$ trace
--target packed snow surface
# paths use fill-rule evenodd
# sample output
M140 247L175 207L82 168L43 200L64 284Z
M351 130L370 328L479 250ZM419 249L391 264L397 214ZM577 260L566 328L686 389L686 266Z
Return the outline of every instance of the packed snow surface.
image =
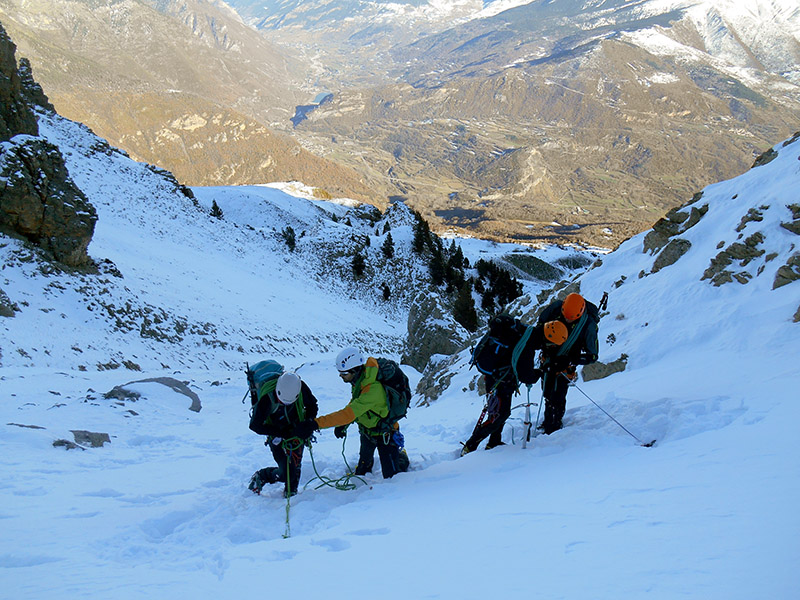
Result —
M596 303L609 290L609 305L600 325L602 362L627 356L626 371L570 389L564 429L520 448L523 409L517 405L504 431L505 446L456 458L481 411L483 400L474 389L475 372L462 361L438 401L413 407L402 424L412 468L387 481L378 469L348 492L319 484L316 474L338 480L357 459L355 427L343 443L325 429L304 459L301 491L288 505L277 485L256 496L246 488L253 471L274 464L262 438L249 431L243 362L273 357L300 374L318 397L322 414L344 407L350 395L332 365L337 349L353 342L369 353L399 357L404 320L321 279L301 277L253 218L250 230L239 222L247 217L230 190L197 192L201 206L218 197L229 218L221 224L171 205L150 188L136 198L112 169L126 164L121 157L99 153L104 163L78 163L77 134L51 122L44 134L74 149L69 167L79 185L104 180L109 187L89 190L101 216L91 255L112 260L123 280L109 275L109 296L164 309L166 317L202 324L216 314L215 331L202 329L175 342L111 330L61 274L42 275L17 241L3 237L0 286L20 308L15 317L0 317L0 599L111 598L365 597L462 599L495 597L602 598L792 599L800 597L800 456L795 448L800 370L799 282L772 289L776 273L797 250L798 236L787 229L800 180L800 142L777 146L778 158L735 179L709 187L695 206L709 205L701 221L682 235L692 246L676 263L654 272L652 255L642 251L643 235L632 238L582 277L581 292ZM758 232L764 233L764 255L735 268L743 280L716 286L701 277L721 248ZM268 207L280 226L295 222L311 228L317 209L331 215L343 206L319 206L285 194ZM109 434L102 447L62 445L80 438L74 430ZM253 314L266 323L263 349L244 330ZM122 359L136 361L141 370L97 366ZM536 386L517 397L514 405L541 400ZM128 165L132 178L147 181L145 170ZM201 410L195 411L189 390L200 398ZM123 384L127 394L104 397ZM414 385L422 376L405 366ZM761 217L741 222L751 208ZM264 195L266 187L238 192ZM101 164L110 171L90 175Z

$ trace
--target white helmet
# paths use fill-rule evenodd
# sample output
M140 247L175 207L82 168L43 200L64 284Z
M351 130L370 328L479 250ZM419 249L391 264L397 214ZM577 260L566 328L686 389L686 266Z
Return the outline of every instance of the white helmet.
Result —
M299 376L292 372L283 374L278 378L275 390L277 397L281 404L286 405L291 405L298 399L301 389L301 380Z
M339 353L336 359L336 368L341 372L348 371L357 367L361 366L366 363L361 352L361 351L354 347L347 347Z

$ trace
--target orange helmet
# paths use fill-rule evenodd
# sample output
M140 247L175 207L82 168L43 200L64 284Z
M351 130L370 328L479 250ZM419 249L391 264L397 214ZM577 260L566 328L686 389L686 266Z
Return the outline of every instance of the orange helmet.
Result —
M576 293L572 293L567 295L562 304L561 313L568 322L572 322L580 318L583 314L585 310L585 301L583 297Z
M543 328L545 337L549 342L559 346L565 342L568 336L568 331L566 326L560 321L549 321L544 324Z

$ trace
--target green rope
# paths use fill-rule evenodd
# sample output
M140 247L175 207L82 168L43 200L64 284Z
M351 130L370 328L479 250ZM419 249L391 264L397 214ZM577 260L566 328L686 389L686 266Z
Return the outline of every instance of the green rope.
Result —
M309 453L311 457L313 467L316 477L310 480L305 484L304 489L315 480L319 479L321 483L313 489L319 489L325 486L332 487L341 491L350 491L357 487L355 483L350 480L357 479L366 485L366 481L362 477L355 475L346 458L345 453L346 436L342 445L342 454L347 470L347 474L336 480L324 476L319 473L316 466L313 451L309 445Z
M291 536L290 527L291 486L290 482L291 478L290 473L291 451L287 455L286 482L285 494L286 498L286 527L283 535L283 539L287 539Z

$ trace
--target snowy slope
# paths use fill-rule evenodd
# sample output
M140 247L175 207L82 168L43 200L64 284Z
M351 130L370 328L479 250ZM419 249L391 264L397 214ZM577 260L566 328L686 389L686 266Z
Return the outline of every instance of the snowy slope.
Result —
M99 219L89 252L106 276L85 275L77 278L65 273L44 273L19 242L7 242L2 249L4 264L11 269L3 289L23 309L5 324L9 342L2 349L3 364L94 368L92 361L120 364L128 361L147 369L242 360L243 352L277 352L287 355L339 346L349 340L375 343L380 349L396 348L405 332L393 317L394 311L376 303L376 294L356 293L325 271L335 265L318 265L319 257L303 251L304 239L298 241L298 252L290 253L278 232L287 225L334 243L352 237L354 228L333 222L328 215L345 213L345 206L301 200L271 188L239 196L264 203L247 209L254 219L263 219L259 227L242 224L224 189L218 190L220 203L230 214L229 219L215 219L184 195L173 181L107 147L83 127L55 116L40 116L42 135L63 149L71 176L98 209ZM342 298L354 296L359 310L336 300L323 306L313 300L323 293ZM178 342L184 352L163 349ZM60 331L59 336L47 336L47 331ZM299 333L296 323L307 323Z
M800 176L800 141L776 146L776 159L733 180L708 187L694 207L709 206L699 222L678 235L692 246L678 261L653 273L655 256L643 250L644 234L631 239L581 278L581 291L592 300L609 290L609 310L601 322L602 361L628 356L627 370L607 378L578 386L642 441L659 440L646 449L580 394L571 389L564 430L536 438L524 452L519 446L522 408L516 408L503 434L508 446L455 459L481 410L482 400L469 388L475 374L462 361L445 393L428 407L414 406L403 426L413 471L385 482L377 472L351 492L316 485L314 471L335 479L345 474L342 442L325 430L303 462L303 489L287 508L276 487L257 497L245 488L252 471L272 463L260 437L248 431L241 358L272 353L307 380L325 413L343 407L349 393L331 366L338 343L375 344L377 337L399 341L402 327L359 289L351 296L336 282L301 277L268 220L281 218L333 236L342 224L325 218L341 206L285 201L282 191L263 187L216 194L226 218L214 221L150 171L111 151L90 163L67 156L72 176L97 206L100 219L90 255L112 260L122 274L101 285L82 275L87 294L66 274L44 274L15 241L3 240L2 288L22 307L15 317L0 319L2 401L0 405L0 598L227 598L256 595L345 598L376 594L389 598L466 598L519 596L553 598L798 598L800 467L793 435L798 415L800 324L793 322L800 303L799 282L772 289L777 271L798 252L798 236L779 224L791 222ZM158 340L111 329L99 306L131 301L131 314L149 307L190 325L179 341ZM737 260L727 268L741 279L717 286L701 277L719 251L761 232L760 254L744 266ZM123 382L160 376L186 381L203 405L199 412L189 410L191 398L157 381L130 384L140 398L103 396ZM66 450L52 442L73 439L73 429L109 434L104 447ZM44 135L77 149L86 132L52 122L43 124ZM236 205L244 195L273 199L260 223ZM95 367L104 359L140 361L141 373ZM261 314L261 340L246 332L248 310ZM347 462L355 464L358 442L350 436L343 448ZM742 220L754 208L760 220ZM406 369L415 383L422 375Z

